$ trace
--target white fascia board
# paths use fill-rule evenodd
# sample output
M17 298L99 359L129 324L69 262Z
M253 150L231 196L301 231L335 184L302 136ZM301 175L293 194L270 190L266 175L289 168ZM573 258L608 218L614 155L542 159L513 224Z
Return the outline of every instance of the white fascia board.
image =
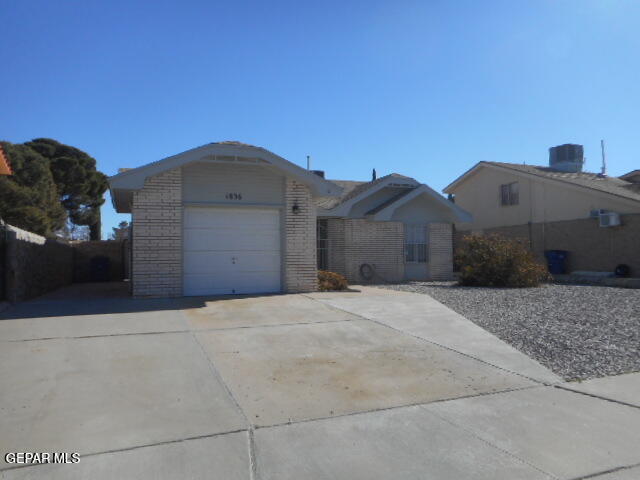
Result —
M155 162L111 176L108 180L112 190L137 190L143 188L145 180L149 177L197 161L209 161L216 156L230 156L244 158L258 158L265 161L285 174L305 184L310 187L314 195L331 197L340 195L342 188L335 184L260 147L222 144L208 144Z
M398 184L398 179L391 177L366 190L360 194L339 205L333 209L327 211L327 216L338 217L348 217L351 209L354 205L360 201L382 189L393 185L394 183ZM418 182L412 179L406 179L405 183L409 185L418 186Z
M489 165L485 162L479 162L458 177L451 183L443 189L443 193L451 194L455 193L455 190L458 186L481 168Z
M393 215L398 208L421 195L426 195L452 211L456 219L461 222L472 222L472 215L458 206L443 197L438 193L425 184L422 184L410 193L400 198L379 212L372 216L372 220L377 221L390 221Z

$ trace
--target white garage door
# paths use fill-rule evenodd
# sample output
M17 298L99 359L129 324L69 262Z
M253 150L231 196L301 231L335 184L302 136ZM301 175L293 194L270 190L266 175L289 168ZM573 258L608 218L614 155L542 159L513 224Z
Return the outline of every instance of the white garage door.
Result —
M280 217L278 209L246 209L199 207L186 207L184 214L184 295L237 294L276 292L281 290L280 230Z

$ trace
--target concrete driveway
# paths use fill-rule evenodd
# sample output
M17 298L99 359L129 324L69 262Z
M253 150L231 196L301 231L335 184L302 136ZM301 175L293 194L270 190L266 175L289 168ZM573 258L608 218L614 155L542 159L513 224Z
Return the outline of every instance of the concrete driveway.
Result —
M2 463L2 479L214 478L219 479L575 479L588 477L606 480L640 478L640 373L568 386L548 370L427 296L363 287L354 292L252 297L139 300L123 297L118 284L96 285L78 285L12 308L0 314L0 446L3 456L9 452L79 452L82 460L76 464L26 466Z

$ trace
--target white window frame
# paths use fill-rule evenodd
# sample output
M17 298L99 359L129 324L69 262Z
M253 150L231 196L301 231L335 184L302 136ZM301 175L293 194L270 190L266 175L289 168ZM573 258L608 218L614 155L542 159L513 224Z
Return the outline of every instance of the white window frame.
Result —
M428 263L428 224L424 223L420 223L418 224L405 224L404 229L405 237L404 246L405 256L404 254L405 263L416 264L424 264Z

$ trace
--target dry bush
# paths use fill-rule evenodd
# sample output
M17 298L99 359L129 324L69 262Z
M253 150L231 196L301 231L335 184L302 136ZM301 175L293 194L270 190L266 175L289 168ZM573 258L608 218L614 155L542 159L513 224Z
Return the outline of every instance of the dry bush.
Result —
M334 291L345 290L348 286L347 280L344 276L337 273L326 271L319 270L318 273L318 285L320 291Z
M497 235L479 236L474 235L464 237L460 248L456 254L456 261L460 268L459 283L464 286L519 287L534 287L551 280L546 265L539 262L531 251L520 241Z

